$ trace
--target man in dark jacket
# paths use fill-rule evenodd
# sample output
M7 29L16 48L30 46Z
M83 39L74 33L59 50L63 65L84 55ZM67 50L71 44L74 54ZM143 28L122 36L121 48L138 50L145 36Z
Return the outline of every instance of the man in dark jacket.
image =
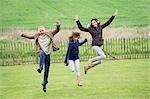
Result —
M91 24L90 27L86 28L82 26L79 20L79 17L76 17L76 21L78 28L82 31L89 32L91 34L92 38L92 47L94 51L95 51L97 56L95 58L89 59L88 63L84 66L85 74L88 72L86 71L92 67L96 66L96 65L101 63L102 59L106 58L106 56L103 51L100 47L102 46L104 41L103 36L103 29L109 25L113 20L117 14L118 11L116 10L107 22L101 25L98 21L98 19L94 18L91 20Z

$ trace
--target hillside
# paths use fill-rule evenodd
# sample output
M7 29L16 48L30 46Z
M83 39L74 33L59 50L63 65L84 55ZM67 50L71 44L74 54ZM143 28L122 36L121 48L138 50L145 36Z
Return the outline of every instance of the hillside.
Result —
M1 10L0 23L1 28L16 27L20 27L35 28L40 25L49 26L53 26L54 21L58 19L62 22L62 27L72 27L76 26L75 22L74 21L74 17L78 14L81 18L82 23L85 25L89 22L92 17L99 17L101 22L102 23L106 21L112 14L115 9L119 9L119 14L116 19L111 26L124 26L128 25L135 26L146 26L150 24L150 8L149 3L150 5L150 0L1 0L0 7Z

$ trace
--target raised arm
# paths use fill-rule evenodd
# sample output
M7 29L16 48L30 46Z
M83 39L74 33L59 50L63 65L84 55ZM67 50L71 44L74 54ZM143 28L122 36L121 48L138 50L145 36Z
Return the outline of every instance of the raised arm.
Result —
M22 37L30 39L34 39L34 36L29 36L22 33L21 36Z
M53 36L60 31L60 22L57 21L55 25L56 25L56 29L53 31L52 32Z
M113 20L115 17L116 16L111 16L109 20L105 23L100 26L103 28L104 28L108 26Z
M79 42L79 46L80 46L87 42L87 41L86 37L84 40L85 41Z
M113 20L117 14L118 12L118 10L116 10L106 23L102 24L101 27L104 28L108 26L109 24L110 26L110 24Z
M78 28L82 31L89 32L89 29L82 26L79 20L79 17L76 17L76 21Z

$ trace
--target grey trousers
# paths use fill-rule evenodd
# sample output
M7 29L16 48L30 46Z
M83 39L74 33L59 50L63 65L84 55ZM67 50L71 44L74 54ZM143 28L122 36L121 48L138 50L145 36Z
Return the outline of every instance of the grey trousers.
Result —
M106 56L102 49L98 46L92 46L92 48L96 53L96 57L89 59L88 64L86 68L90 68L95 66L101 63L102 59L106 58Z

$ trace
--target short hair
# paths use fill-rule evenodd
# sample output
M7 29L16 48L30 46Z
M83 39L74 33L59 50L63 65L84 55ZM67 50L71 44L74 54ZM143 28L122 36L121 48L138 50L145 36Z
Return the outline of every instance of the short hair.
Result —
M41 28L45 28L44 29L46 28L43 26L39 26L38 29L39 32Z

